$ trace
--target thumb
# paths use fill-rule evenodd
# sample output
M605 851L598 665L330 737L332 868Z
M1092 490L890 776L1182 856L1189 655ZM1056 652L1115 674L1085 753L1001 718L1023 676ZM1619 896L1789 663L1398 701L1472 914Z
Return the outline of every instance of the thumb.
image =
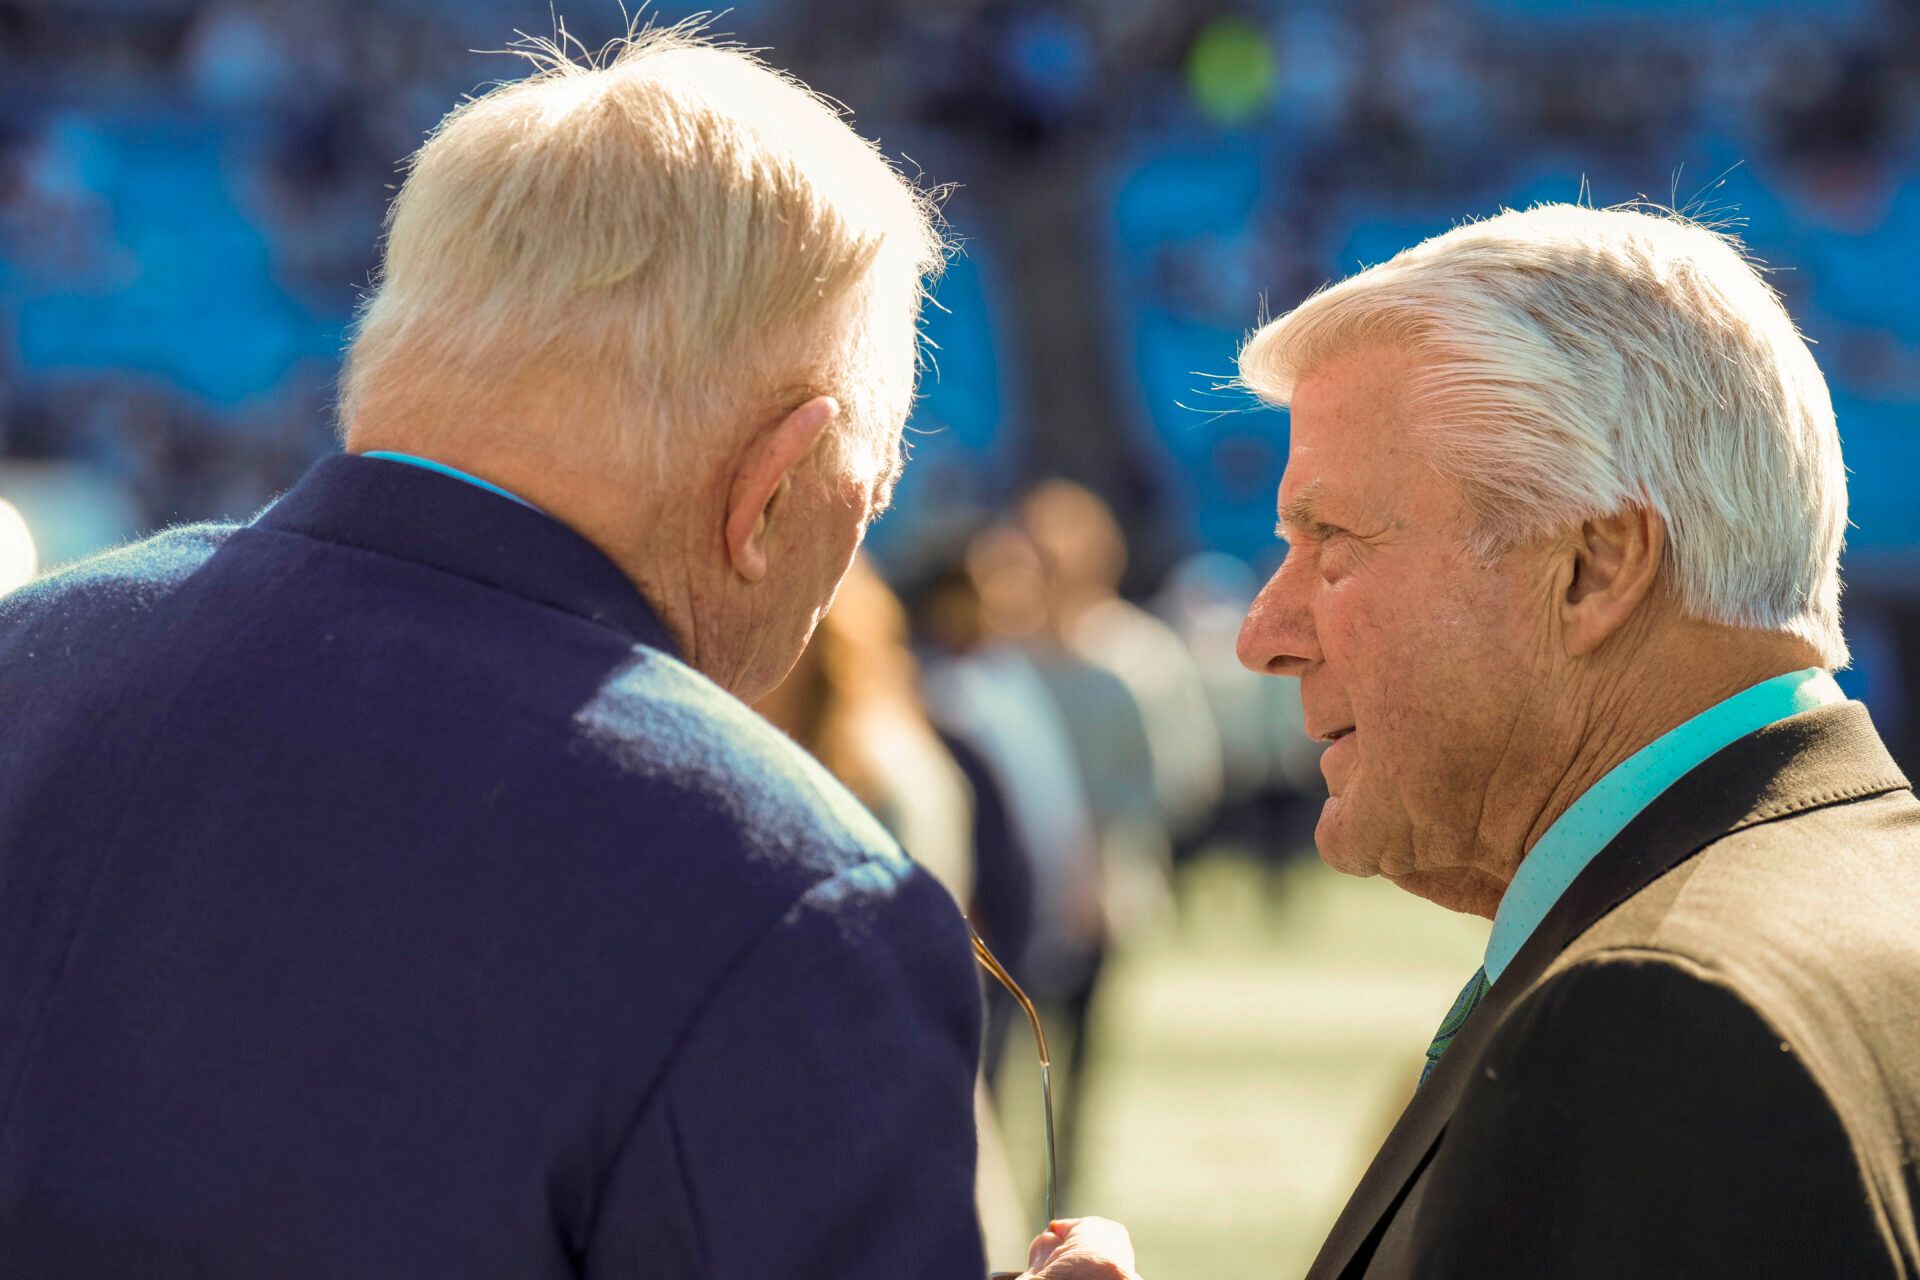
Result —
M1051 1277L1057 1280L1136 1280L1134 1251L1126 1229L1117 1222L1097 1217L1054 1221L1035 1243L1039 1261L1034 1263L1033 1280ZM1037 1247L1050 1239L1048 1250L1042 1254Z
M1028 1258L1028 1266L1030 1270L1036 1269L1043 1265L1059 1247L1065 1237L1055 1227L1066 1227L1065 1223L1052 1224L1035 1238L1030 1246Z

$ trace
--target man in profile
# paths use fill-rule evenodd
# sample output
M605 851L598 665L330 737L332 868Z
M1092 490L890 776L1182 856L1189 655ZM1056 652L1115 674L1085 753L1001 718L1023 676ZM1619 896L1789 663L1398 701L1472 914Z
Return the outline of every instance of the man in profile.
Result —
M583 66L548 48L533 75L462 104L433 132L392 207L382 275L358 322L341 391L345 455L329 457L252 523L178 528L40 581L0 605L0 1276L13 1277L884 1277L980 1278L971 1113L980 1013L965 931L953 903L827 775L745 708L791 666L893 486L916 368L915 314L944 249L930 204L814 94L743 52L656 29Z
M1777 296L1727 239L1683 219L1636 210L1545 206L1457 228L1319 294L1256 333L1240 359L1244 382L1292 415L1279 510L1288 554L1245 618L1239 656L1254 671L1300 679L1308 733L1329 742L1316 844L1326 863L1493 921L1484 961L1439 1024L1417 1090L1308 1271L1310 1280L1625 1280L1630 1277L1896 1277L1920 1271L1915 1151L1920 1151L1920 805L1860 706L1831 677L1848 660L1838 609L1847 477L1825 380Z

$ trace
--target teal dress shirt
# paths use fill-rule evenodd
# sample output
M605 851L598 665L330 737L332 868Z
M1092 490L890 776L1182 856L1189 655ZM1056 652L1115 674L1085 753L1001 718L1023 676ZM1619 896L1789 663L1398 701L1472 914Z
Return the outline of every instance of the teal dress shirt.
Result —
M443 463L409 454L390 451L370 451L360 456L415 466L459 480L508 499L532 510L544 512L534 504L504 488L459 469Z
M1680 725L1626 759L1585 792L1554 822L1525 857L1499 905L1486 951L1484 969L1489 983L1497 979L1572 882L1633 818L1680 778L1736 740L1796 714L1846 699L1831 675L1820 668L1811 668L1770 678L1728 698Z

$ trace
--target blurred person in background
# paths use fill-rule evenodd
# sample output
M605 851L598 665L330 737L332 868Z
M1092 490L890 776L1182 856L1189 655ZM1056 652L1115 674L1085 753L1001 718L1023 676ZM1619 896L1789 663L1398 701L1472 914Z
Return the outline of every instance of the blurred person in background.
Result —
M1016 981L1027 982L1025 957L1032 938L1035 885L1034 858L1025 841L1033 826L1015 808L994 761L978 745L935 721L923 702L922 707L947 753L966 780L971 795L973 873L971 921ZM913 585L910 637L917 637L923 652L935 663L946 662L978 645L982 623L978 597L963 565L950 562L935 569ZM985 987L988 1005L984 1068L990 1087L997 1074L1007 1033L1019 1010L1010 994L992 982Z
M971 802L964 776L940 743L919 701L916 664L907 645L905 614L885 582L866 559L857 557L810 641L784 680L755 703L755 708L823 764L874 814L916 862L930 870L961 906L970 902L975 869L970 844Z
M1047 573L1053 633L1062 648L1118 678L1136 704L1144 728L1160 851L1185 850L1209 826L1221 797L1221 739L1195 661L1181 638L1163 621L1119 595L1129 559L1126 538L1108 506L1088 489L1066 480L1051 480L1033 488L1020 503L1020 524L1040 552Z
M1074 984L1058 991L1059 1008L1070 1033L1064 1106L1068 1133L1077 1132L1090 1064L1095 1058L1093 1006L1110 953L1170 914L1173 852L1206 832L1220 797L1220 742L1193 660L1172 629L1118 594L1129 558L1125 536L1103 500L1070 480L1053 479L1036 486L1021 499L1003 548L1014 560L1036 559L1039 572L1008 579L1033 584L1041 592L1034 606L1042 622L1027 642L1027 652L1068 728L1094 823L1099 860L1100 942ZM1070 1145L1069 1168L1088 1153Z
M857 558L809 643L783 682L755 703L756 709L818 760L864 804L916 862L927 868L971 917L976 879L974 796L967 777L934 730L920 702L916 666L907 642L906 614L883 579L864 557ZM975 1094L979 1137L978 1204L989 1258L1021 1256L1032 1234L983 1078Z
M392 208L382 274L359 319L341 392L345 445L251 524L183 526L42 580L0 602L0 1124L0 1271L19 1276L937 1276L974 1280L985 1270L974 1205L978 984L954 902L827 773L743 705L780 682L894 485L916 369L915 314L943 247L928 201L812 92L746 54L673 29L640 32L581 65L552 44L526 47L536 73L466 101L418 152Z
M1061 1134L1060 1182L1068 1187L1081 1152L1078 1137L1089 1064L1094 1060L1094 1005L1112 951L1120 937L1161 914L1167 903L1167 838L1155 785L1153 749L1141 705L1124 680L1082 654L1069 637L1077 593L1021 522L1009 522L984 533L970 550L969 564L1004 615L1033 620L1022 645L1023 654L1065 732L1090 819L1092 856L1068 902L1084 905L1089 917L1075 935L1075 921L1063 915L1051 937L1059 943L1040 959L1030 959L1039 998L1055 1011L1065 1044L1059 1117ZM1035 941L1046 942L1050 935L1039 931Z
M1221 844L1240 848L1276 868L1291 864L1296 855L1311 846L1312 818L1326 794L1317 763L1323 746L1306 736L1297 682L1265 680L1239 662L1236 650L1241 625L1261 583L1251 568L1237 557L1210 550L1192 555L1175 566L1155 599L1155 609L1173 629L1191 657L1209 705L1221 745L1221 798L1215 820L1193 846Z
M1493 920L1484 961L1441 1022L1415 1094L1324 1244L1309 1277L1903 1276L1920 1267L1914 1151L1920 1144L1920 807L1861 704L1845 699L1831 673L1849 661L1838 612L1847 477L1825 379L1778 297L1728 238L1675 215L1547 204L1459 227L1319 294L1254 334L1240 358L1245 385L1292 412L1289 456L1278 505L1289 552L1245 619L1240 656L1255 671L1300 679L1309 734L1330 742L1317 844L1327 864Z
M1011 525L993 525L971 538L959 573L945 574L920 595L921 632L929 647L923 660L925 704L937 724L987 764L1032 866L1031 931L1014 973L1044 1010L1060 1074L1058 1120L1061 1186L1070 1182L1088 1020L1108 942L1102 840L1104 828L1094 789L1131 776L1135 788L1150 788L1137 714L1118 741L1135 762L1131 774L1110 767L1090 778L1082 755L1083 721L1077 724L1058 698L1059 666L1047 661L1048 602L1042 565L1029 539ZM1095 672L1092 680L1130 712L1124 692L1110 676Z

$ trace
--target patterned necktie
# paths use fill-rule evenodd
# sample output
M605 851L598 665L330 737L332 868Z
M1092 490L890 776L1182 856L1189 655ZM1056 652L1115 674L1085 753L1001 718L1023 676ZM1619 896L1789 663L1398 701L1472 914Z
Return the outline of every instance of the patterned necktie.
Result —
M1489 989L1491 984L1483 966L1468 980L1443 1020L1426 1052L1426 1062L1421 1073L1419 1085L1423 1086L1445 1052Z

